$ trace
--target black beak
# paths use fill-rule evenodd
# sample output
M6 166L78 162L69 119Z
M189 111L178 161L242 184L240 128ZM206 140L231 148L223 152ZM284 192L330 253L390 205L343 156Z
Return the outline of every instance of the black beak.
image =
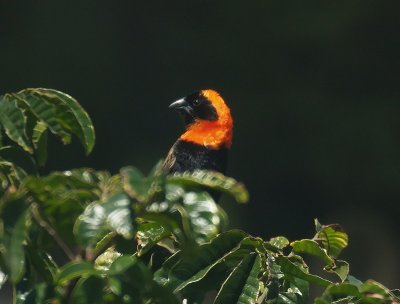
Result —
M187 115L191 117L193 117L193 109L187 101L186 98L183 98L176 101L169 105L169 109L173 109L185 115Z
M170 104L169 107L170 109L174 109L177 110L182 109L189 106L185 99L183 98L181 99L180 99Z
M173 109L180 113L183 117L186 125L187 125L191 124L194 120L194 116L193 109L189 103L186 99L185 97L174 102L169 105L169 109Z

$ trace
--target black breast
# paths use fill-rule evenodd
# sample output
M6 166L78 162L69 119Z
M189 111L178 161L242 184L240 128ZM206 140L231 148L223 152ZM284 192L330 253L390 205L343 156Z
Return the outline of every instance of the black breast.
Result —
M224 174L226 173L227 159L228 150L226 148L214 149L210 149L200 145L180 140L178 140L172 148L166 160L165 167L170 173L189 171L193 171L196 169L211 170L220 172Z

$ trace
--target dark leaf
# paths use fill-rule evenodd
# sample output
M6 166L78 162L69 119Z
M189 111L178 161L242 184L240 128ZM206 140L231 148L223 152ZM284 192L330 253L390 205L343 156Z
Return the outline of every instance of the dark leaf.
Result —
M57 117L64 127L68 129L78 137L85 149L87 154L91 152L95 143L95 134L92 122L88 114L74 98L62 92L51 89L38 88L36 89L27 89L20 92L31 95L31 94L42 98L59 106L62 106L66 109L63 109L64 114L70 114L70 115L62 117L58 114Z
M178 252L172 256L166 261L161 269L155 273L155 280L162 285L166 285L173 289L176 293L190 284L199 281L206 276L209 271L218 264L224 261L228 256L236 251L240 247L240 243L246 236L246 234L240 231L234 230L221 234L213 239L210 243L186 249L186 250Z
M73 290L71 297L71 303L78 304L98 304L105 303L103 299L103 290L106 286L106 282L104 278L97 276L89 276L88 278L80 278Z
M228 304L233 303L248 304L255 303L257 299L260 285L259 286L258 276L261 270L260 258L257 254L253 253L245 257L235 269L231 273L223 284L214 302L216 304Z
M3 126L5 131L9 138L15 142L20 146L27 152L32 153L33 151L26 132L26 125L27 119L22 109L18 107L16 100L11 99L10 95L6 94L0 98L0 122Z
M38 283L31 289L27 292L22 294L18 294L16 300L16 304L27 304L48 303L52 303L56 303L55 300L55 296L53 286L49 285L45 283Z
M43 166L46 162L47 158L47 141L48 137L47 126L42 121L38 121L33 130L32 138L33 146L34 144L36 158L39 166Z
M70 143L71 139L70 133L66 131L60 122L58 121L56 116L57 110L55 105L49 102L41 96L31 94L31 89L27 89L22 91L18 93L11 94L11 96L24 105L26 109L32 113L39 121L38 122L42 123L44 127L48 127L53 134L60 136L64 144Z
M123 167L120 171L122 177L124 190L128 193L128 195L138 201L143 203L148 201L157 192L161 191L160 184L162 180L162 174L158 171L158 164L152 171L152 173L146 178L139 170L134 167Z
M72 262L65 265L61 268L55 280L58 285L64 285L70 281L81 277L87 277L92 275L96 275L98 273L97 271L91 263L85 261L82 261L78 262Z
M15 199L8 201L1 212L1 216L4 227L4 233L2 241L4 248L4 262L7 268L10 281L15 284L21 280L25 270L25 252L24 243L26 239L28 226L30 222L29 219L29 214L24 201L23 198L16 197Z

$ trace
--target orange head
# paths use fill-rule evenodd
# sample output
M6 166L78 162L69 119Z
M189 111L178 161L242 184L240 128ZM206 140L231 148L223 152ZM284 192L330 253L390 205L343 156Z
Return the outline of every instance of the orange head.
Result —
M203 90L191 94L186 97L175 102L170 105L170 108L174 108L182 114L185 120L186 126L186 131L181 135L180 139L186 141L201 145L211 149L230 148L232 142L233 122L229 108L221 96L216 91L209 89Z

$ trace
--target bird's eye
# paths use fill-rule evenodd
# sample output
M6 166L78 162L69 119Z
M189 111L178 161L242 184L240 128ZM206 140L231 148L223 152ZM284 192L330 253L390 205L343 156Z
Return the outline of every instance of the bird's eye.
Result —
M202 102L198 99L194 99L193 101L193 105L195 106L199 106L201 103Z

